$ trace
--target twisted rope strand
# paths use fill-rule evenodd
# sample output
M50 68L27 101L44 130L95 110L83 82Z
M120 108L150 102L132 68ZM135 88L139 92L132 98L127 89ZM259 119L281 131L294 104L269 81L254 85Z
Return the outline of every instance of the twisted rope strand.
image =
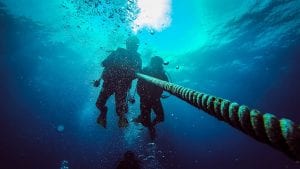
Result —
M159 87L192 105L204 111L222 121L224 121L239 130L257 140L263 143L267 144L280 151L284 152L287 156L296 161L300 161L300 126L295 124L293 121L284 118L280 119L273 115L268 113L264 114L255 109L251 109L244 105L240 105L237 103L221 98L202 93L179 85L164 81L142 74L138 73L137 76L138 78L146 81L155 85Z

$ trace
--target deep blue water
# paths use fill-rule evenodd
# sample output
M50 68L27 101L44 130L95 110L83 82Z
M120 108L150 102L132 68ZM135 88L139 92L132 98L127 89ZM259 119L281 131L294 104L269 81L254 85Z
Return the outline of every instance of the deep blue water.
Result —
M133 150L146 168L151 168L240 169L266 168L279 169L287 168L296 169L300 166L282 153L249 137L225 123L220 121L174 97L163 100L165 112L165 122L157 126L157 138L153 143L149 138L147 130L141 126L131 123L127 129L118 129L113 99L109 99L108 128L103 130L96 122L98 111L94 105L100 90L92 87L91 81L97 78L101 71L100 62L111 50L121 46L131 30L128 20L118 26L120 20L102 14L96 15L86 12L92 7L83 1L58 0L53 2L28 0L17 2L6 0L0 2L0 78L1 109L0 169L51 169L60 168L65 159L70 169L114 168L126 150ZM171 63L165 67L173 82L187 87L234 101L281 117L292 119L295 123L300 124L299 104L300 87L300 0L249 1L241 2L233 0L227 0L223 2L213 1L198 1L182 2L174 0L171 5L172 9L172 22L164 28L143 28L136 33L143 43L140 50L144 64L147 65L150 56L159 54ZM139 114L139 101L130 106L129 119ZM114 7L119 8L122 0L107 2L105 9L110 10ZM77 9L77 13L73 14L71 8ZM94 5L95 1L86 1Z

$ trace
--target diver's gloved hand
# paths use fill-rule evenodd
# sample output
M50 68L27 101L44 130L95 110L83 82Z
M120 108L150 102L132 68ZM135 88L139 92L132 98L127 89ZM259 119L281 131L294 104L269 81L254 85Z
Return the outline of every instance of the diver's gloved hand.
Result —
M99 87L100 83L100 79L98 80L94 80L93 83L94 88L95 87Z

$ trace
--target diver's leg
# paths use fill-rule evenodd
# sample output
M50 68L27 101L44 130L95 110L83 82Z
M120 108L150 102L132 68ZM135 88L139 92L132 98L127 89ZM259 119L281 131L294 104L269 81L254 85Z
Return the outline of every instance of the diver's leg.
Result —
M120 89L116 90L115 95L116 111L116 112L119 117L119 124L118 122L119 127L123 128L128 126L128 121L125 116L125 112L126 114L128 111L128 106L126 98L127 96L127 90L118 88Z
M105 108L106 107L107 110L107 107L105 106L107 101L109 97L113 94L113 90L112 88L113 84L111 82L105 81L104 81L99 95L96 103L97 108L102 112Z
M141 96L140 97L140 111L139 115L135 118L132 120L137 123L142 123L143 121L143 119L142 115L146 113L142 113L145 111L146 107L145 102Z
M144 101L144 105L143 110L144 111L141 111L143 115L142 115L144 122L143 120L143 125L148 128L149 133L151 141L152 140L154 140L156 136L156 132L155 127L151 121L151 110L153 109L153 105L154 103L152 99L148 99ZM140 109L142 110L142 108Z
M161 99L157 99L155 100L154 101L154 102L152 106L153 109L155 114L156 114L156 116L152 123L153 127L154 126L159 123L164 121L164 112L161 101L159 100Z
M153 141L156 137L156 131L154 126L152 125L151 124L148 128L151 141L152 139Z
M107 106L105 106L108 99L113 93L112 86L113 85L109 83L104 81L103 85L96 103L97 108L99 109L101 113L100 114L97 119L97 123L101 125L105 128L106 128L106 120L107 108L108 110Z
M146 99L142 98L140 100L140 107L141 115L140 113L141 122L145 127L149 127L151 124L151 106L150 102L152 102Z

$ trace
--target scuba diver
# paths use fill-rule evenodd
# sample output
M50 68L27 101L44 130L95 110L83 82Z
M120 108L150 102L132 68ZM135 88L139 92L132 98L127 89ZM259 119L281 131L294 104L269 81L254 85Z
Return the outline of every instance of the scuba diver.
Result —
M136 122L143 123L141 124L149 129L151 139L155 139L155 125L159 123L164 121L164 113L161 101L160 99L162 95L163 91L163 89L143 80L139 79L137 83L137 93L139 94L140 98L140 108L141 112L139 116L133 120ZM164 70L163 65L166 65L161 57L157 56L155 56L151 58L151 60L149 66L145 67L141 72L142 73L168 82L168 78L165 71ZM153 110L156 116L154 120L152 122L151 119L151 110Z
M136 77L135 73L141 70L142 64L141 60L140 55L137 51L139 46L139 39L135 36L131 36L126 41L126 49L122 48L119 48L111 53L107 58L102 61L102 65L104 69L100 78L94 81L94 86L97 87L100 85L100 80L103 79L102 89L101 90L98 98L96 104L97 107L101 112L97 119L97 123L101 125L106 129L106 117L108 109L106 103L109 97L113 94L115 94L116 113L119 117L118 126L121 128L128 126L128 121L125 115L128 111L128 105L126 100L127 94L131 87L132 79L133 81Z
M120 161L116 169L141 169L140 163L141 163L135 156L135 154L131 151L127 151L124 155L123 160Z

